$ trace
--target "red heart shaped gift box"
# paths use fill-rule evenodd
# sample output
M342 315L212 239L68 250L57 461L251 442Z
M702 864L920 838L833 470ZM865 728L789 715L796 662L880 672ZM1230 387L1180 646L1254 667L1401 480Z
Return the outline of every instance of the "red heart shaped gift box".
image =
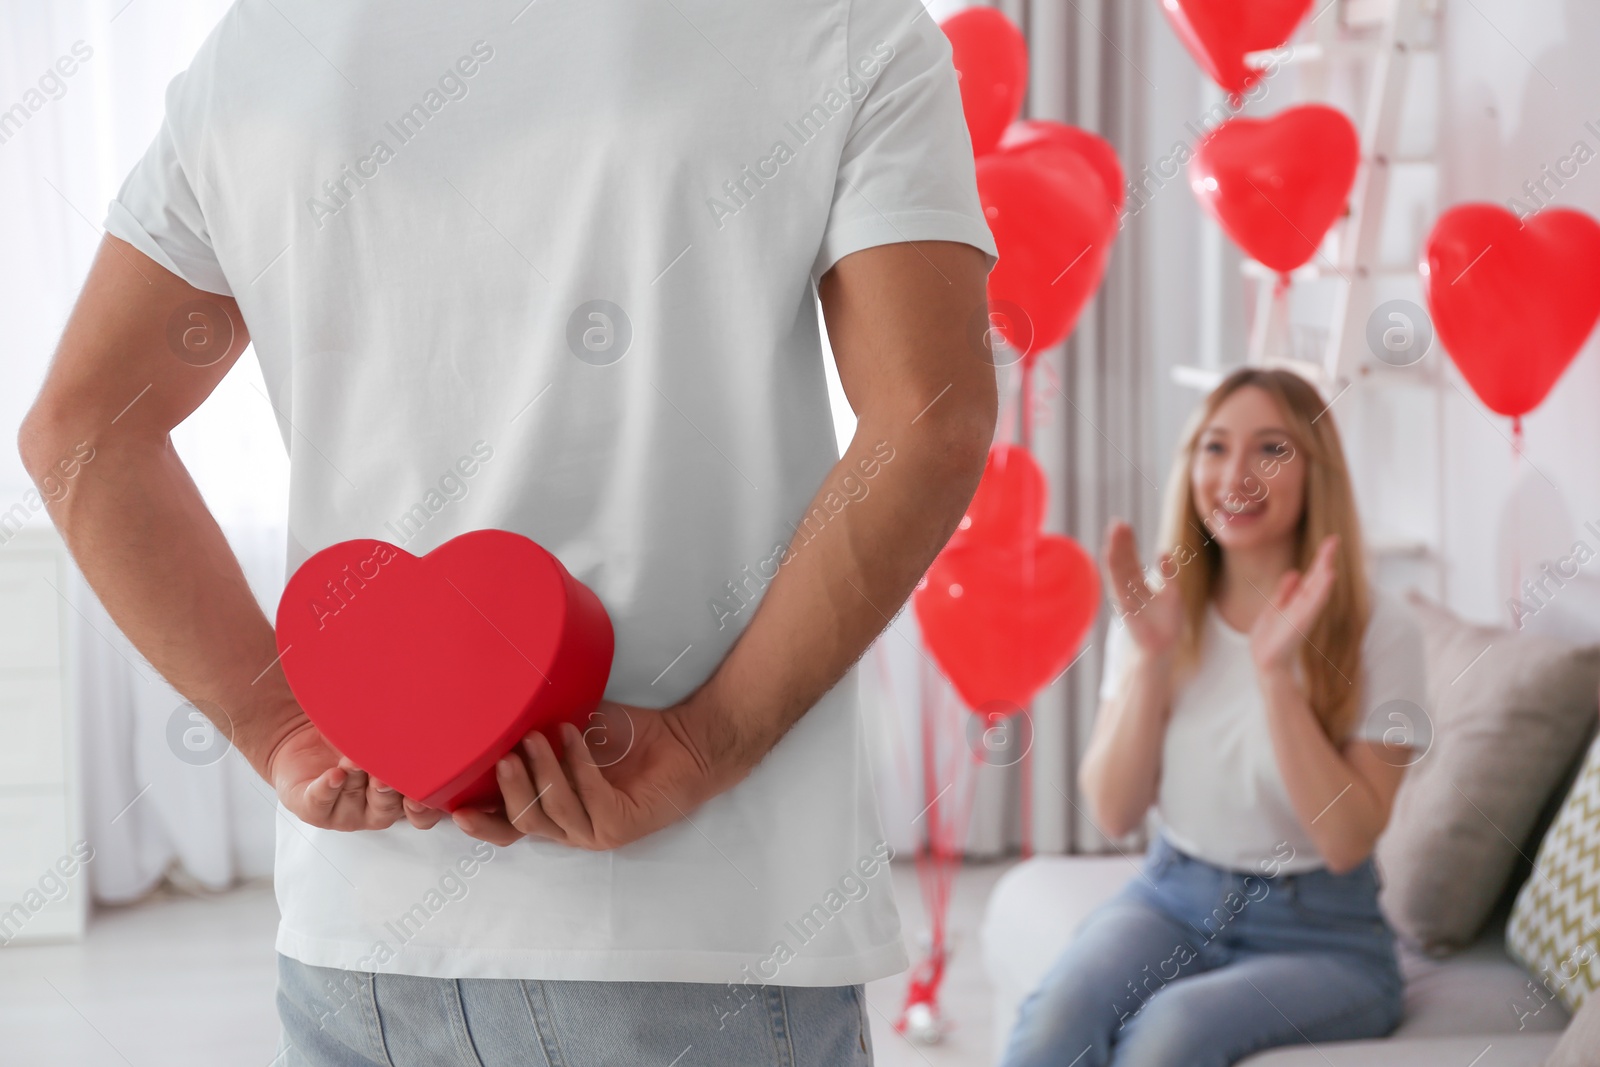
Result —
M565 721L582 727L604 693L615 649L612 625L599 598L538 543L514 532L489 528L457 536L419 558L385 541L361 539L334 544L310 556L287 582L277 610L276 639L290 689L310 719L335 749L406 796L444 810L500 803L493 766L532 729L547 730L560 749L554 727Z

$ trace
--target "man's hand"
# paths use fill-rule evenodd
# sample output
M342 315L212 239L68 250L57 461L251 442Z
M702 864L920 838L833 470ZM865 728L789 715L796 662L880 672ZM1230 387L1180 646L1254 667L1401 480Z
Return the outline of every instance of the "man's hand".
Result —
M301 821L320 828L347 831L387 828L406 814L400 794L379 780L370 776L330 746L315 726L308 719L282 737L266 760L267 777L284 806Z
M703 743L695 734L693 710L688 705L657 710L605 702L594 712L587 730L564 724L560 735L563 751L559 756L546 735L534 730L498 765L497 776L505 806L503 814L465 808L454 813L455 823L468 835L503 846L528 835L590 850L614 849L680 820L703 801L726 787L706 760Z

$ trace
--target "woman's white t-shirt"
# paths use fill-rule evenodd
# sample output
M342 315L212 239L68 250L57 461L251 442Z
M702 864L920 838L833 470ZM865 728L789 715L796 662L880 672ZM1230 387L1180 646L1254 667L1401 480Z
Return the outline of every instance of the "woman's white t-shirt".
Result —
M888 439L813 512L809 504L838 460L818 324L816 281L844 255L896 242L959 241L997 257L981 204L949 41L918 0L584 0L572 3L281 0L234 4L168 91L166 120L110 207L106 229L201 289L238 299L290 459L288 567L338 540L381 537L419 555L470 529L503 528L536 539L603 600L616 630L608 699L652 708L675 704L707 680L748 623L799 528L820 537L906 444ZM821 698L746 780L674 825L617 850L591 852L533 839L496 849L443 824L347 834L303 825L279 807L277 848L278 951L312 965L440 977L719 983L706 1012L733 1011L745 1001L724 984L853 985L906 967L852 679Z
M1163 748L1157 814L1167 837L1178 849L1222 868L1272 874L1311 870L1325 865L1311 837L1290 802L1272 744L1265 705L1250 654L1248 635L1229 627L1212 607L1207 607L1198 666L1177 681ZM1362 644L1362 707L1350 737L1380 742L1390 761L1403 766L1419 758L1431 742L1421 632L1409 608L1391 593L1373 590L1373 610ZM1132 639L1121 620L1112 621L1101 688L1102 700L1114 698L1133 652Z

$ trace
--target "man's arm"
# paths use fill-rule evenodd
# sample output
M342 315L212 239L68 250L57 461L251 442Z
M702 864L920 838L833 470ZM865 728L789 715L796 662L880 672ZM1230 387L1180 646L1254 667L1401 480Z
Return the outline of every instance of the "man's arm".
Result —
M841 382L858 420L854 438L811 502L817 509L851 477L871 487L816 531L797 535L752 619L716 672L681 705L659 711L603 705L604 737L621 737L630 748L620 759L596 758L582 735L571 727L562 734L568 752L560 761L543 735L531 734L523 746L527 758L502 761L500 783L511 819L477 812L456 812L456 824L476 836L504 844L527 832L586 848L613 848L676 821L685 811L741 781L795 722L841 679L896 614L960 520L977 487L996 423L997 393L994 366L970 338L971 323L987 312L984 253L961 242L924 242L884 245L846 255L821 279L820 298ZM869 483L862 480L863 463L879 468Z
M792 543L793 560L782 565L746 631L701 691L692 720L701 730L708 760L742 778L810 707L837 683L899 611L959 522L976 490L992 440L998 411L995 366L971 339L971 325L987 310L984 254L974 246L949 241L882 245L845 256L820 280L819 295L841 383L858 421L854 437L811 503L814 510L835 492L885 445L893 451L864 498L845 507L815 538Z
M357 771L322 741L293 698L278 661L274 630L260 609L235 557L170 441L169 433L211 393L250 342L235 300L194 288L125 242L108 235L102 242L37 399L22 424L18 442L24 465L37 483L82 441L95 451L48 511L88 582L120 629L170 684L210 718L296 815L315 825L347 829L386 827L402 815L400 796Z

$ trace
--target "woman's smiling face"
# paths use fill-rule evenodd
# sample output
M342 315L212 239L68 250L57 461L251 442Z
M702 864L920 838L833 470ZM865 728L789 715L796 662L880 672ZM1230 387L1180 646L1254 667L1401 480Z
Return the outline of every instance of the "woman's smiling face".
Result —
M1244 386L1234 391L1219 405L1196 439L1190 471L1192 499L1211 536L1226 550L1252 550L1293 540L1304 509L1306 458L1299 452L1275 400L1259 386Z

